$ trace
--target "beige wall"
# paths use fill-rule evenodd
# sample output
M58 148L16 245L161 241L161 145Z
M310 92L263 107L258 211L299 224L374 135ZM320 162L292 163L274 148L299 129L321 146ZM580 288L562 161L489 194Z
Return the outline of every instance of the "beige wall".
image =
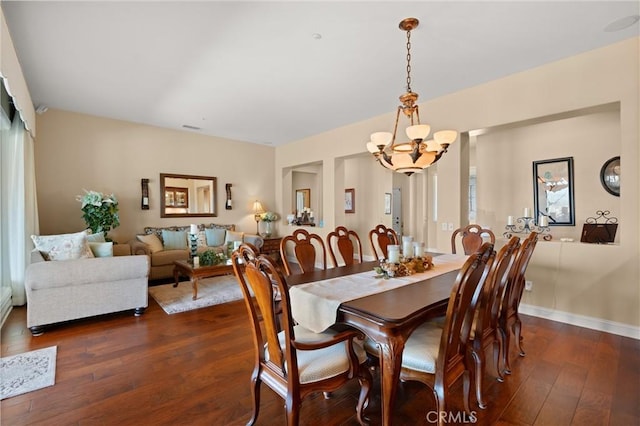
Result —
M56 110L50 110L38 117L38 136L35 146L36 175L41 234L49 234L79 231L85 227L79 202L75 198L86 189L115 194L119 200L121 226L109 233L116 241L125 242L148 226L183 225L193 223L212 223L235 224L238 230L255 234L256 225L251 208L255 199L261 200L266 207L275 210L274 171L274 148L265 146L204 136L196 133L178 131ZM217 217L203 218L160 218L159 177L160 173L188 174L217 177ZM149 178L150 210L140 210L141 178ZM224 209L226 183L232 183L233 210Z
M581 161L575 172L581 185L576 187L576 197L584 201L595 192L605 208L610 204L623 225L619 245L602 247L577 243L541 243L534 256L528 277L535 282L534 291L525 295L525 301L531 305L638 327L640 323L640 265L639 164L639 52L638 37L442 97L421 105L421 112L433 129L455 128L461 132L492 128L612 103L620 104L619 122L612 134L568 148L563 145L579 133L580 119L557 136L556 144L535 152L541 159L556 158L561 150ZM338 212L348 170L344 170L344 158L363 154L370 133L391 127L394 116L390 113L276 148L276 200L282 204L282 169L316 161L322 161L324 174L324 218L337 217L327 224L328 228L344 223ZM450 251L450 231L443 231L440 224L447 221L459 227L465 189L461 164L468 168L469 161L460 157L469 151L457 142L437 165L438 187L438 224L434 227L428 220L428 202L424 176L414 176L408 188L403 184L403 201L408 192L413 199L404 208L405 233L415 235L428 230L437 234L427 236L431 246L442 251ZM493 213L486 213L489 208L485 203L485 219L490 216L496 229L505 225L500 221L505 212L532 204L531 162L534 152L528 152L525 179L510 187L513 205L504 205ZM595 177L602 162L617 154L621 154L623 171L622 197L617 200L607 198ZM385 182L384 178L354 184L357 194L375 194L386 190L372 187L374 183ZM600 201L594 199L593 205L579 204L576 219L578 224ZM548 129L534 129L526 136L533 150L541 144L532 133L539 132L549 138ZM504 163L493 158L487 164L476 164L479 177L483 168L503 167ZM366 213L363 222L375 222L381 205ZM372 173L392 174L371 162ZM520 152L513 152L508 161L519 157ZM574 229L561 232L573 235L580 231ZM397 185L400 178L394 178L393 187ZM529 189L517 190L517 184ZM358 164L360 174L367 175ZM522 193L528 199L519 199Z

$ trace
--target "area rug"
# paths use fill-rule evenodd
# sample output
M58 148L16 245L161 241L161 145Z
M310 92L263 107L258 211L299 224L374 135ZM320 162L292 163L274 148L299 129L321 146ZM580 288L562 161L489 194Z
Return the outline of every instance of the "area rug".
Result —
M202 279L198 283L198 296L196 300L192 300L192 286L189 281L181 282L177 288L174 288L172 284L153 286L149 288L149 293L163 309L168 314L173 314L229 302L242 299L243 297L240 287L233 274L224 276Z
M32 351L21 354L0 358L0 399L5 399L46 387L54 385L55 381L56 363L57 346L53 346L46 348Z

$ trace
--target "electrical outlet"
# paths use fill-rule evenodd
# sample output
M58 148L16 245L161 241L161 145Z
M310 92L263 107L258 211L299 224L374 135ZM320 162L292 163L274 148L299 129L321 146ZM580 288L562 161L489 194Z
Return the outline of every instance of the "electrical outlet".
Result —
M525 291L532 291L533 286L533 282L529 280L526 280L525 283Z
M449 223L448 225L448 229L449 231L453 231L454 229L454 225L453 223Z
M448 230L447 229L447 224L446 222L441 224L441 229L444 231Z

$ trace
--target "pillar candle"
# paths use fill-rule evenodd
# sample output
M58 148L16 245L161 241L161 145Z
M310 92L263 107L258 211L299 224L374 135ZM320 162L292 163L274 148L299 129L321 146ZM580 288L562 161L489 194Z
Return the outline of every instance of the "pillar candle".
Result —
M507 221L507 225L511 226L514 225L514 217L512 216L508 216Z
M198 228L196 224L191 224L190 227L190 233L193 234L197 234L198 232Z
M193 264L195 268L199 267L199 258L198 256L194 256L193 259Z
M539 226L545 227L548 226L548 220L547 216L541 215L539 217Z
M524 212L523 216L526 217L530 217L530 209L528 208L524 208Z
M407 241L403 242L403 256L406 258L412 258L413 256L413 243L410 241Z
M388 255L388 259L389 263L399 263L399 246L397 245L390 245L387 247Z
M422 242L414 242L413 245L413 253L415 257L422 257L424 253L424 246Z

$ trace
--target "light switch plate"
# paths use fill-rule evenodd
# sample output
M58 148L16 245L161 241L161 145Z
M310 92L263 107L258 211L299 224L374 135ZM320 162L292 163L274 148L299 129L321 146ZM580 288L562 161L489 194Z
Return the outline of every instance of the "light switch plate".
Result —
M444 231L448 230L447 229L447 223L445 222L441 224L441 229Z
M448 229L449 231L453 231L454 229L454 225L453 223L449 223L448 225Z

